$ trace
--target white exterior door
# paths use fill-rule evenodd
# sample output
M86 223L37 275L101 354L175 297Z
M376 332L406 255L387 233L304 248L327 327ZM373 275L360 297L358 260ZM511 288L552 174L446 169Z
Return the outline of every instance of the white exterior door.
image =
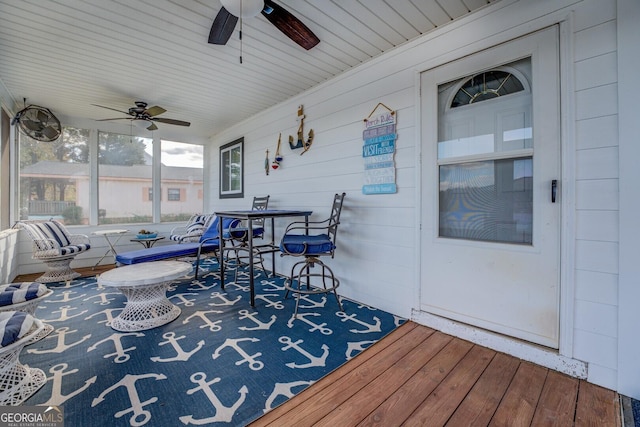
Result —
M560 146L558 30L553 27L424 72L421 76L421 142L422 146L421 221L421 286L420 307L423 311L510 336L554 348L559 346L560 245Z

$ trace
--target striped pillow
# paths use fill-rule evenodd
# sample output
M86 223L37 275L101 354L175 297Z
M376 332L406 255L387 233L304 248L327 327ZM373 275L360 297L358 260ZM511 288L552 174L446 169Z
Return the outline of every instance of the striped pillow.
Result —
M35 282L19 282L0 286L0 306L6 306L31 300L39 297L45 294L49 289L43 284Z
M57 243L58 248L70 245L70 239L64 227L60 222L53 220L50 221L28 224L31 230L31 234L34 236L39 250L47 250L53 248L45 242L38 242L38 240L51 240Z
M1 338L0 347L5 347L10 345L24 337L31 329L33 327L34 319L32 315L22 312L9 311L0 313L0 336Z

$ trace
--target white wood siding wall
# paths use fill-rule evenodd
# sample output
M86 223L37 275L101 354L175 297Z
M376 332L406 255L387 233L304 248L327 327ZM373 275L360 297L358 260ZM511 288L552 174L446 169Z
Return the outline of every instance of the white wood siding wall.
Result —
M562 21L568 22L571 41L563 49L561 61L567 62L572 87L574 98L568 102L575 122L567 123L572 129L564 134L576 140L563 141L563 149L572 148L564 157L563 167L576 181L562 183L571 190L562 193L576 197L562 205L576 208L569 216L576 219L571 236L576 236L564 253L571 257L563 266L575 266L575 271L565 276L576 282L562 284L569 289L575 311L573 335L568 356L588 363L588 381L615 389L617 372L618 220L618 177L616 4L615 0L555 1L504 1L427 34L420 39L389 52L301 95L268 110L213 138L209 156L213 166L218 164L218 147L241 136L245 137L245 199L218 200L217 166L213 168L209 177L210 209L248 208L254 195L271 194L270 206L274 208L310 208L315 219L327 216L333 192L347 191L336 257L331 263L342 280L341 294L406 317L418 306L419 288L419 159L418 92L416 74L482 48L497 44ZM362 196L363 164L361 153L363 120L380 101L397 111L398 133L396 157L398 194ZM303 103L306 115L305 134L311 128L316 132L312 149L302 156L288 148L287 137L296 133L296 110ZM284 160L280 168L266 176L264 170L265 150L269 149L272 160L280 131ZM278 268L281 273L289 262L278 258Z
M575 48L576 164L576 212L575 255L576 275L574 357L588 362L588 377L591 382L611 387L616 384L617 350L618 234L619 225L618 170L616 16L616 6L614 1L590 1L575 10Z

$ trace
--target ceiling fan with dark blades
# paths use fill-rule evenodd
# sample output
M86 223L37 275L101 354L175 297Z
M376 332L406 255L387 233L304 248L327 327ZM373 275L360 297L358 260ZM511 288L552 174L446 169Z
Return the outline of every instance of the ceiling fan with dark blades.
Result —
M254 16L258 13L262 13L272 24L293 41L308 51L321 41L305 24L284 8L270 0L243 0L225 0L221 0L222 6L219 12L215 18L210 32L208 42L211 44L223 45L227 43L233 32L239 17L249 17Z
M162 123L181 126L190 126L190 122L166 118L154 117L166 112L166 110L159 106L154 106L147 109L147 103L142 101L136 101L135 103L136 107L132 107L127 111L123 111L109 107L93 104L95 106L119 112L127 115L130 117L122 117L96 120L99 121L126 120L132 120L134 124L151 131L159 129L154 122Z

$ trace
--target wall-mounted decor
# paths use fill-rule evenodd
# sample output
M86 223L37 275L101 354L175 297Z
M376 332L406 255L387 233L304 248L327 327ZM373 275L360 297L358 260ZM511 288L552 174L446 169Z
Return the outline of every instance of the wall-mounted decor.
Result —
M244 196L243 177L243 162L244 164L243 148L244 138L241 138L220 147L220 189L219 198L241 198Z
M279 168L280 162L282 162L283 158L280 152L281 144L281 134L279 134L278 143L277 141L277 146L273 162L271 166L274 170Z
M270 164L269 159L269 151L267 148L266 152L265 163L264 162L265 174L268 175L269 175Z
M389 194L398 192L395 180L395 165L394 160L396 135L396 112L379 102L368 117L364 119L364 129L363 134L364 184L361 192L366 195L375 194ZM375 113L382 106L386 111Z
M298 109L297 121L299 122L299 125L297 133L297 140L294 144L294 137L290 135L289 138L289 145L292 150L301 148L304 150L299 154L301 155L308 151L311 146L314 137L314 133L312 129L309 131L308 136L306 141L304 141L304 131L303 129L305 116L303 112L303 107L301 104Z

